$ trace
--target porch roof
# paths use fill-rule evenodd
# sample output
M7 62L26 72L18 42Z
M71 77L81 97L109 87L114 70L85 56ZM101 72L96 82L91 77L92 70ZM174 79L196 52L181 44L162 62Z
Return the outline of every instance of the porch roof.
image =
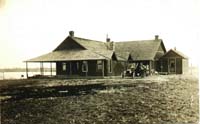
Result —
M54 51L40 56L32 59L27 60L26 62L49 62L64 61L68 61L85 60L102 60L110 58L109 56L104 56L95 52L93 52L89 50L62 50L60 51ZM109 55L112 56L111 54L113 53L110 53L105 55Z

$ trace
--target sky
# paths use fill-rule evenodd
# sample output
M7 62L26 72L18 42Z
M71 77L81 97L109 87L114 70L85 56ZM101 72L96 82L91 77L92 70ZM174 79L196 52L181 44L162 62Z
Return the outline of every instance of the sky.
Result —
M159 35L159 38L163 39L166 49L175 48L188 56L190 60L190 65L199 65L200 59L199 52L200 30L200 0L0 0L0 68L17 67L25 67L24 61L52 51L55 48L68 36L68 32L72 29L75 33L75 36L97 40L104 41L106 40L107 33L113 42L121 41L142 40L154 39L154 35Z

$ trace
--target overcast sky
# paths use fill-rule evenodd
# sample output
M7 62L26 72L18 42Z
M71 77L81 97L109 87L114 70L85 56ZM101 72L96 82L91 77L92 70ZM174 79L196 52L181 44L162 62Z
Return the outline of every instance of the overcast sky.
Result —
M200 0L0 0L0 68L9 67L22 67L25 65L22 61L50 52L68 36L68 31L73 30L75 31L75 36L92 39L105 41L107 33L112 41L121 41L142 40L153 39L155 34L162 38L167 49L168 50L175 47L180 51L190 57L194 65L198 65L200 56L198 54L200 46L199 44L200 40Z

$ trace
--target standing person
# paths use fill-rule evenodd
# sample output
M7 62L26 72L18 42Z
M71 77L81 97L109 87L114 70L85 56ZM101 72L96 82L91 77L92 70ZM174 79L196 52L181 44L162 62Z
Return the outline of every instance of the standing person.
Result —
M141 62L140 67L140 76L142 77L146 76L146 70L147 70L145 66L145 64L144 66Z
M133 79L135 76L135 68L136 70L134 62L131 66L131 74Z

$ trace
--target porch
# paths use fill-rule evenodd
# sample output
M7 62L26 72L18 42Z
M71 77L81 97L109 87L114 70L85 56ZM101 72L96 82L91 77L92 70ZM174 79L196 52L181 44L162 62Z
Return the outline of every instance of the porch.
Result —
M65 61L47 62L36 62L40 64L39 71L40 71L39 74L35 75L30 75L29 64L34 62L26 62L26 77L29 78L77 78L103 78L108 75L108 66L110 66L110 63L108 63L108 60L77 60L73 61ZM50 71L47 75L45 69L46 71L47 66L44 66L44 64L47 65L48 63L49 67L48 70ZM55 67L51 67L53 63ZM55 73L52 71L55 70Z

